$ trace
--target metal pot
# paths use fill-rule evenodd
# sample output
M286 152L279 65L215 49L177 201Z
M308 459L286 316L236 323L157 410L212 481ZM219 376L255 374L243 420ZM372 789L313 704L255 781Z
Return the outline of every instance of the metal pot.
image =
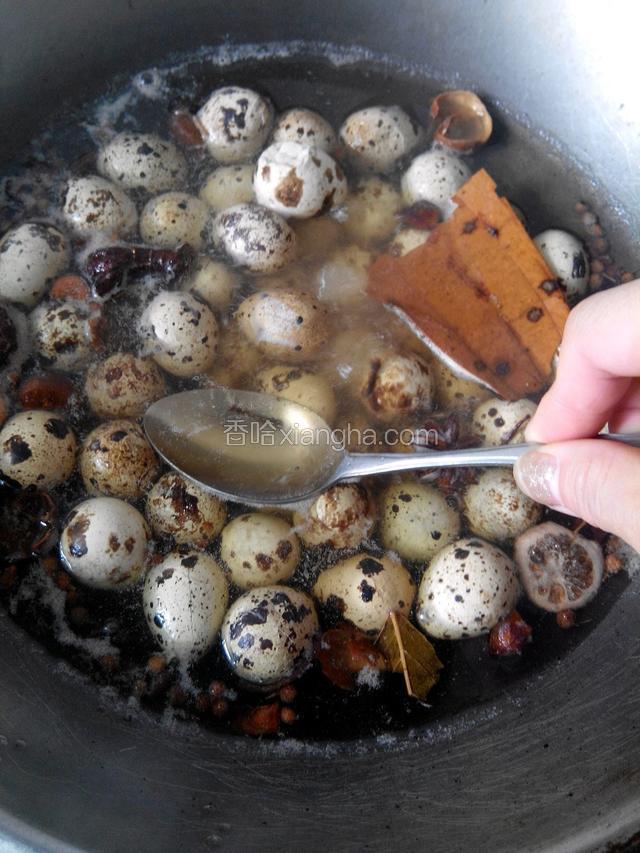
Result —
M352 850L509 851L577 851L602 849L608 841L627 839L640 829L640 718L635 690L640 677L640 599L636 585L630 582L610 609L604 601L601 622L571 653L515 686L506 683L502 697L424 728L375 742L288 746L208 735L186 728L172 731L104 700L97 689L64 671L3 614L0 622L0 825L6 837L40 849L163 850ZM640 224L640 106L634 62L639 11L634 5L548 0L478 3L471 0L326 0L320 5L310 0L237 0L232 4L209 0L104 0L100 2L22 0L0 4L3 85L0 95L0 161L9 161L65 98L79 102L101 91L112 74L130 73L164 61L168 54L211 44L302 40L359 46L426 69L439 80L471 86L528 117L541 132L553 136L612 197L605 209L624 261Z

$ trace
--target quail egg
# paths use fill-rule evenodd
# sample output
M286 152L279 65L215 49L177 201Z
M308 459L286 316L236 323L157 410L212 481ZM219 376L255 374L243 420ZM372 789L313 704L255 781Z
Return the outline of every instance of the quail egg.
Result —
M144 241L155 246L173 249L184 243L199 251L203 243L202 233L209 218L208 208L201 199L183 192L172 191L164 193L153 198L143 208L140 218L140 234Z
M443 362L435 358L431 366L435 380L437 392L436 392L439 408L443 409L468 410L476 407L483 401L493 396L491 391L473 380L461 377L456 374Z
M226 520L226 506L220 499L175 472L170 472L165 474L156 482L147 496L145 513L155 535L172 536L176 544L188 544L204 548L220 533Z
M395 169L402 158L411 153L420 142L423 135L422 129L398 106L371 106L355 112L348 116L340 129L340 138L354 164L362 170L389 173Z
M254 190L257 202L284 217L308 218L325 209L341 204L346 197L347 189L346 180L341 169L331 156L321 149L297 142L276 142L263 151L258 160L254 177Z
M60 370L76 369L84 365L94 353L94 335L92 328L90 311L84 303L66 301L62 303L43 302L35 308L31 315L31 325L34 346L38 353L50 364Z
M218 333L218 326L211 309L188 292L160 291L148 305L140 319L140 332L145 351L164 369L171 374L180 377L191 377L210 368L216 356Z
M459 157L439 150L431 150L419 155L414 159L402 178L402 191L407 205L423 200L439 207L445 217L451 215L455 207L452 197L471 176L470 168Z
M313 601L304 593L285 586L275 585L250 590L239 597L231 606L224 619L221 632L223 650L232 669L240 679L265 687L274 687L299 676L311 666L313 658L313 642L320 629Z
M126 501L109 497L99 497L87 500L76 506L67 518L60 539L60 556L65 567L78 581L88 586L101 589L117 589L134 585L145 569L149 536L148 526L140 513Z
M303 405L320 415L323 420L329 424L333 423L336 413L337 406L334 393L327 380L322 376L295 366L278 365L261 370L256 377L257 390Z
M264 357L258 348L251 344L240 330L238 323L232 319L228 324L221 326L220 331L218 355L213 365L205 371L201 378L205 387L220 385L239 388L246 387L253 382L256 373L264 363Z
M136 499L144 496L158 476L160 466L153 450L140 426L132 420L118 419L101 424L87 435L82 445L79 462L80 471L86 491L93 496L101 494L128 499Z
M243 589L264 586L288 580L294 572L300 560L300 546L298 538L292 531L289 523L276 515L255 512L238 516L224 528L221 535L220 548L221 559L228 568L232 582Z
M501 542L513 539L538 522L542 515L542 507L522 493L517 486L510 469L492 468L484 471L478 476L477 482L466 487L463 498L463 508L469 527L473 534L495 541Z
M182 664L190 664L194 662L209 650L217 636L228 604L228 585L223 572L213 557L203 552L182 550L169 553L162 562L150 569L145 579L143 594L143 609L150 631L168 659L176 658Z
M215 219L213 225L214 241L236 265L246 267L250 272L263 273L277 271L292 261L296 255L296 241L295 234L284 218L273 211L256 204L240 204L222 211Z
M390 352L379 357L373 356L370 360L369 369L360 388L360 398L370 413L380 421L389 422L414 413L431 409L433 404L433 383L429 367L425 361L416 355Z
M15 387L22 367L31 355L31 336L27 317L21 310L11 305L0 305L0 389L8 390Z
M550 229L541 233L534 238L534 242L543 256L554 276L560 280L561 284L565 287L568 301L585 295L589 286L590 266L584 246L580 240L571 233L558 229Z
M239 287L240 282L237 273L226 264L201 255L196 262L191 272L182 280L181 289L189 291L208 305L213 311L222 313L230 306Z
M125 189L142 188L151 193L157 193L172 189L185 183L187 174L187 165L184 156L174 144L153 134L124 132L118 134L105 145L98 154L98 169L100 173Z
M331 215L320 215L309 219L295 220L294 227L296 236L298 255L301 260L311 260L320 259L327 256L341 238L342 229L340 224Z
M63 214L71 229L78 235L87 237L96 234L102 235L106 238L117 239L133 233L136 229L138 219L135 205L126 193L114 183L100 176L72 178L68 183L63 208Z
M460 530L460 515L437 488L416 482L402 482L388 486L383 492L380 498L380 523L379 536L384 547L396 553L401 557L410 560L428 561L440 550L459 536Z
M373 176L362 180L353 188L346 202L346 220L344 226L349 237L365 247L388 239L396 229L397 223L396 215L402 206L402 196L389 182Z
M349 244L334 251L319 270L316 277L316 292L318 299L336 306L356 306L366 299L366 291L368 280L368 270L374 258L372 253L354 244Z
M239 163L252 159L262 148L269 135L273 121L273 108L268 100L252 90L236 86L227 86L215 90L197 114L197 118L202 128L207 148L213 158L222 164Z
M304 108L292 108L281 114L277 120L272 135L272 142L294 141L317 147L330 154L337 146L337 135L327 120L315 111Z
M61 484L69 478L75 467L77 446L74 434L66 422L49 411L31 410L18 413L6 421L0 432L0 471L24 487L34 485L44 489Z
M241 303L236 314L240 329L249 341L270 358L296 362L306 360L317 353L320 348L325 345L329 337L328 314L327 309L305 293L285 289L272 291L262 291L252 294Z
M97 363L88 370L85 382L85 393L93 412L101 418L141 417L149 405L166 395L166 385L160 370L151 359L139 358L130 353L117 352L105 360Z
M31 222L23 224L9 230L0 241L0 299L30 308L36 304L45 291L49 283L69 266L70 250L65 236L56 228L48 224Z
M473 430L481 438L484 445L489 446L497 446L507 444L517 444L525 441L524 432L536 409L536 404L525 398L514 401L505 401L497 397L493 397L481 403L475 410L473 416Z
M393 238L386 248L386 253L397 257L403 257L412 251L425 243L429 236L430 231L413 228L403 228L393 236Z
M514 608L519 595L520 589L513 561L497 547L481 539L471 537L458 540L448 545L434 557L421 579L416 606L416 617L419 627L427 634L433 637L452 640L478 636L487 632Z
M211 172L203 184L199 192L199 197L213 210L218 212L236 205L254 202L255 198L253 187L253 177L255 169L253 164L221 166Z
M312 591L313 596L324 605L339 612L341 617L352 623L365 632L379 632L383 628L390 611L397 611L408 617L415 595L415 585L409 573L399 561L389 556L374 557L364 553L359 553L323 570L318 577Z
M297 531L305 544L310 546L329 545L335 548L356 548L369 538L375 523L375 509L373 501L364 487L355 483L342 483L336 485L319 495L307 510L294 512L293 521Z

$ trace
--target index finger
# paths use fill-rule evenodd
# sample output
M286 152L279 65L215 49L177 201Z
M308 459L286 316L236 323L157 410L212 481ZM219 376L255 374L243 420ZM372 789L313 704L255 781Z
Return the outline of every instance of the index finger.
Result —
M634 378L640 375L640 279L590 297L576 307L569 316L562 341L556 379L551 388L543 398L527 430L527 440L549 442L593 436L605 425L618 404L628 392Z

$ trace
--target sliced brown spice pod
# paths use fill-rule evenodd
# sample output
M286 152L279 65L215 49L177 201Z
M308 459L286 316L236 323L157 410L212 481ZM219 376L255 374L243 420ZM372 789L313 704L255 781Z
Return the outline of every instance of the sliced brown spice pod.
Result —
M460 151L470 151L476 146L486 143L491 136L493 125L491 116L482 100L473 92L466 90L453 90L442 92L434 98L431 104L430 113L436 124L434 136L435 141L448 148Z
M72 380L66 375L53 372L46 372L30 376L22 382L18 389L18 398L22 407L26 409L41 409L52 410L64 408L75 389Z
M485 170L480 170L471 177L454 197L457 207L450 218L436 227L424 243L403 257L380 256L369 270L368 294L393 308L428 346L459 375L479 381L507 400L515 400L543 390L551 376L551 366L569 310L562 292L545 261L507 200L497 195L495 183Z

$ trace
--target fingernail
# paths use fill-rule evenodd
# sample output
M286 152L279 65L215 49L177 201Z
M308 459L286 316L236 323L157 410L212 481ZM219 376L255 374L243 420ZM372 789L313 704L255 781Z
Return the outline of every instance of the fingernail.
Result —
M519 488L537 502L556 507L560 506L559 483L559 470L556 457L548 453L540 451L531 451L522 456L516 463L514 467L514 477Z

